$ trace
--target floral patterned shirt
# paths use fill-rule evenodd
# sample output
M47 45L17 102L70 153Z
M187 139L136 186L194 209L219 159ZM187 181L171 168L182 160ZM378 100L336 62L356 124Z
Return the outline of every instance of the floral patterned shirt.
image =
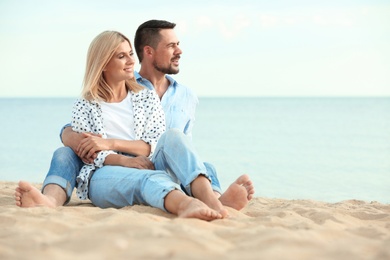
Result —
M165 116L161 106L160 101L156 93L147 89L144 89L136 93L130 91L133 105L132 109L134 114L134 122L135 140L142 140L151 145L151 153L149 157L153 156L152 155L158 140L165 130ZM89 132L102 135L103 138L107 138L107 134L104 128L101 106L98 101L89 101L85 99L78 99L74 104L72 115L72 120L71 124L73 131L81 133L82 132ZM94 170L103 166L105 159L109 154L120 153L120 152L108 150L110 151L100 151L95 159L93 164L85 164L82 168L77 178L77 194L80 199L88 199L88 192L89 180L91 177Z

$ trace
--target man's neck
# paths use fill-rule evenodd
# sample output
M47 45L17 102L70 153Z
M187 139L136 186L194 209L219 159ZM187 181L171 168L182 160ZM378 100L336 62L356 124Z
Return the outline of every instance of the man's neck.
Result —
M146 79L150 81L154 88L160 99L161 100L163 95L164 95L168 88L170 83L168 79L165 76L165 74L155 70L156 69L149 69L149 70L144 67L141 66L139 73L141 77Z

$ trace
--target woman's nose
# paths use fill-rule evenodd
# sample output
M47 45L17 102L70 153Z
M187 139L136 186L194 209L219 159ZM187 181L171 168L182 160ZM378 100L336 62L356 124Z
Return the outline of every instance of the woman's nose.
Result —
M127 62L127 64L131 64L135 63L135 58L132 56L128 56L126 64Z

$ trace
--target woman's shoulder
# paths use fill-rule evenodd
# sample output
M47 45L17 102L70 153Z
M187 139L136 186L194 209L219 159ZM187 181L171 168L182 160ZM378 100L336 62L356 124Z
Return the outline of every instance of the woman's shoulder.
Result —
M91 101L84 98L79 98L75 100L74 105L74 106L79 107L87 107L85 108L89 107L93 108L94 107L98 107L99 105L98 101L92 100Z
M158 99L157 93L153 90L150 90L146 88L143 89L133 94L134 95L136 99L144 100L148 100L152 99L153 100L157 98Z

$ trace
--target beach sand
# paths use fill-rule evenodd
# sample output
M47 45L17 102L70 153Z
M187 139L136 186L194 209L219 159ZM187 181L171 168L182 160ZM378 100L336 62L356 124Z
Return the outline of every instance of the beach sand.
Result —
M373 202L350 200L337 203L329 203L307 200L293 200L262 198L256 197L240 212L229 208L230 218L208 222L195 219L181 219L157 209L146 206L135 206L118 209L102 209L95 207L90 203L81 201L74 197L68 206L51 209L43 207L35 208L20 208L14 205L14 192L17 182L0 182L0 259L159 259L355 259L390 259L390 205Z

